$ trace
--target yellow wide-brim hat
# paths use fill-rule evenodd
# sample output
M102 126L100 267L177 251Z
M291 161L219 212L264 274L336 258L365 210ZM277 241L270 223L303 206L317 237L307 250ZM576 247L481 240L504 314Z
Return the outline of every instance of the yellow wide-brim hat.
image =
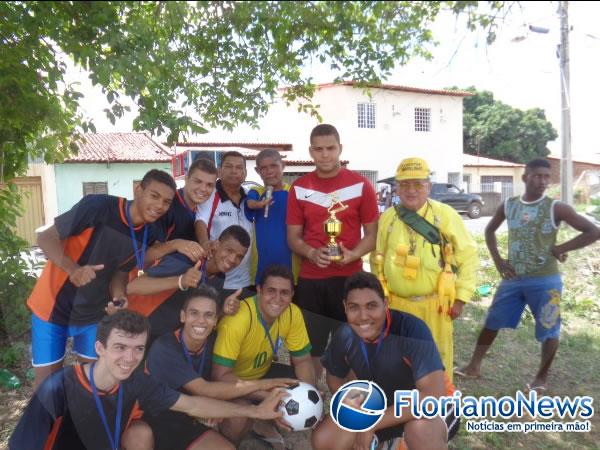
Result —
M424 159L414 157L412 158L407 158L401 161L397 169L395 179L399 181L405 180L420 179L428 179L430 175L430 171L428 165Z

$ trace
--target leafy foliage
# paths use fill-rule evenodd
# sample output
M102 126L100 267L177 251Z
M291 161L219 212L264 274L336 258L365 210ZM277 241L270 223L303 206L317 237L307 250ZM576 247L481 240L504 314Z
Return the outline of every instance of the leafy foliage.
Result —
M494 99L493 94L488 91L477 91L473 86L463 90L467 90L475 95L464 99L463 132L464 152L521 163L525 163L537 157L544 157L548 155L547 142L554 140L558 136L556 131L547 119L542 109L535 108L524 111L512 107Z
M110 104L105 113L113 121L127 109L120 101L121 94L132 98L140 108L134 124L136 129L168 134L168 142L175 142L181 133L202 133L208 125L230 129L240 123L254 124L267 110L274 97L281 95L289 102L299 102L299 108L309 113L318 114L310 101L315 87L301 69L307 63L326 64L337 73L337 80L350 79L367 83L377 82L389 75L394 67L417 55L428 56L427 46L434 43L430 25L443 7L468 16L468 26L484 25L492 33L494 17L477 14L478 1L449 2L299 2L231 2L72 2L0 2L0 36L4 55L0 63L0 115L11 119L0 126L0 146L6 160L3 172L5 178L22 169L26 162L25 154L44 155L48 161L68 155L72 134L79 129L94 131L93 124L83 121L76 112L81 96L74 85L65 85L66 56L90 72L92 82L101 86ZM490 1L490 9L502 10L502 3ZM283 91L278 90L281 85L289 86Z
M122 96L132 99L140 109L133 125L136 130L147 130L157 135L166 134L170 144L189 133L204 133L209 126L230 129L241 123L256 125L277 96L297 105L300 110L318 116L317 107L310 102L316 86L302 68L308 64L326 64L337 74L336 80L352 80L364 83L376 83L388 76L396 65L405 63L414 55L429 57L427 48L435 43L430 26L442 8L467 15L469 27L485 26L491 36L494 26L494 16L478 14L479 1L444 2L406 1L383 2L269 1L237 2L232 1L158 2L105 1L101 2L14 1L0 3L0 118L0 293L9 299L28 283L18 255L25 243L11 235L19 205L16 189L10 181L26 172L28 161L41 158L48 163L59 162L76 150L80 132L95 131L94 125L81 117L79 107L83 97L75 84L67 84L68 59L89 72L92 83L101 87L109 103L106 114L112 123L128 109L122 102ZM489 10L502 11L502 2L489 2Z

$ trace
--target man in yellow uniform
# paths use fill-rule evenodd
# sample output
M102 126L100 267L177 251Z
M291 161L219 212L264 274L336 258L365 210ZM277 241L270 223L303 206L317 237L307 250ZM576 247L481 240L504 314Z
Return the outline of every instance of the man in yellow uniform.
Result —
M225 317L219 322L218 331L213 353L212 381L240 382L265 378L284 377L295 378L313 385L316 384L315 373L310 356L311 346L301 310L295 305L291 303L293 295L293 276L290 268L280 265L271 265L262 272L260 281L257 287L257 296L242 300L239 311L235 315ZM237 446L253 424L251 419L223 420L220 431ZM265 423L259 423L254 426L254 436L265 441L277 450L286 448L283 439L276 429ZM244 404L259 401L269 394L265 391L257 391L235 401ZM292 367L277 362L278 351L282 344L289 350ZM279 422L283 427L287 427L285 422Z
M475 274L478 267L477 246L458 213L449 206L428 198L431 188L428 164L421 158L406 158L399 164L396 175L397 193L402 203L385 211L379 220L376 250L372 255L372 268L384 287L391 308L412 314L423 320L428 325L436 343L448 376L452 381L453 355L453 328L452 321L461 315L464 304L470 300L475 288Z

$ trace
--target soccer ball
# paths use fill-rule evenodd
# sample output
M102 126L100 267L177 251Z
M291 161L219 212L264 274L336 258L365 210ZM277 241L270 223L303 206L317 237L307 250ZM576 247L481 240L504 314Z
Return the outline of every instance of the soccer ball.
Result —
M291 426L294 431L300 431L313 428L321 419L323 414L323 401L317 389L305 382L299 382L296 386L286 389L288 396L283 399L283 403L280 409L283 413L283 419Z

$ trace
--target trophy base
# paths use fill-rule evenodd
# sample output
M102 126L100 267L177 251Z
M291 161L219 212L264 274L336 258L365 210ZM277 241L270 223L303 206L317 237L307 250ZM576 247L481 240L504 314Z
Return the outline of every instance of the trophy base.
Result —
M328 247L328 254L329 260L335 262L340 261L343 259L343 255L340 247L338 246L334 246L336 247Z

